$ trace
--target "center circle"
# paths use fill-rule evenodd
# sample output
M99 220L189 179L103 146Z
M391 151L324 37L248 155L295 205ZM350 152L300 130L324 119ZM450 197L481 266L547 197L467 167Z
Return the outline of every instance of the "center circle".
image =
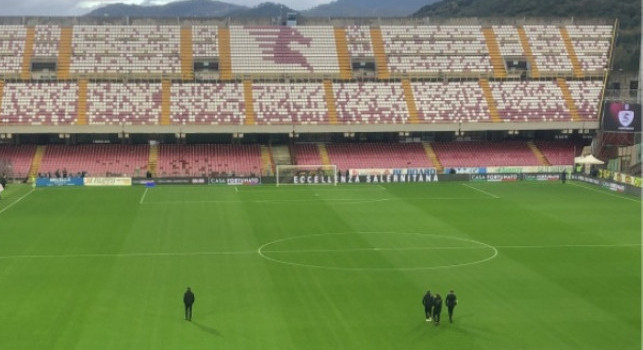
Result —
M284 238L269 242L259 247L256 252L266 260L287 265L338 270L367 271L391 271L439 269L465 266L483 263L496 257L498 253L497 249L491 245L471 239L426 233L374 232L356 232L352 233L328 233L304 235Z

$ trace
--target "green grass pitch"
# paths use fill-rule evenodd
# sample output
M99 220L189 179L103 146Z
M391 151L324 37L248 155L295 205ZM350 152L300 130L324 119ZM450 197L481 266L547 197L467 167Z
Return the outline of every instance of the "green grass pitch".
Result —
M0 201L0 349L14 350L49 349L192 349L508 349L641 349L641 200L577 183L429 183L423 184L263 187L189 187L73 188L34 189L11 184ZM441 326L425 323L421 299L427 289L444 295L453 288L459 299L453 324L449 324L445 307ZM183 319L182 294L189 285L197 295L192 323Z

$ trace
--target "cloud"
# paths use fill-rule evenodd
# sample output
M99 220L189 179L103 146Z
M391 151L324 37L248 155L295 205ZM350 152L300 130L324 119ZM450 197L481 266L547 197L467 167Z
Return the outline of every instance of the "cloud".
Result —
M81 15L95 8L111 4L118 3L145 5L160 5L172 2L171 0L21 0L12 2L11 6L4 6L0 7L0 16L68 16ZM270 1L280 3L296 10L305 10L324 3L328 3L332 0L230 0L218 0L225 2L252 7L264 2Z

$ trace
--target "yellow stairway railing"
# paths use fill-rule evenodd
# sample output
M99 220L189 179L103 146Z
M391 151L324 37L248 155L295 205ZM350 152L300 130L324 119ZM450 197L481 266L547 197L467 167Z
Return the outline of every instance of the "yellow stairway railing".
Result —
M57 69L57 75L58 79L65 80L71 78L70 73L71 59L72 53L72 49L73 27L62 27L60 36Z
M483 94L486 100L492 122L501 122L501 119L497 110L496 103L489 83L486 78L479 79L479 84L483 91Z
M495 33L491 27L487 27L482 29L490 56L490 58L493 68L493 74L494 78L506 78L507 74L503 59L498 43L496 39Z
M35 39L35 27L28 27L27 29L25 43L25 48L23 54L22 68L20 76L21 80L27 80L31 79L31 60L33 55L33 51Z
M531 75L532 78L540 78L540 73L532 51L529 42L527 35L524 29L525 28L521 26L517 28L519 37L523 50L530 65Z
M328 114L329 124L334 125L338 124L337 117L337 113L335 104L335 100L333 88L331 80L324 80L325 99L326 101Z
M372 46L374 53L378 79L389 79L390 75L383 37L380 28L371 28L370 31L371 36Z

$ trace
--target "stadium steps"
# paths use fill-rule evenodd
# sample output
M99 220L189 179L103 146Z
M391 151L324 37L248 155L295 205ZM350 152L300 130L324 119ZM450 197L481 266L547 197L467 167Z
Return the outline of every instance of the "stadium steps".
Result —
M407 105L409 112L409 122L412 124L417 124L419 123L417 107L415 103L415 100L411 84L409 79L402 79L402 84L404 95Z
M182 27L180 31L180 48L181 70L181 80L194 80L193 52L192 33L192 27Z
M171 99L171 84L172 84L170 80L163 80L161 85L162 87L161 115L160 125L167 126L165 125L170 125Z
M493 68L493 78L506 78L507 74L502 55L496 39L495 33L491 27L481 29L484 35L488 50L490 54L490 58Z
M486 100L492 122L497 123L501 121L499 114L496 107L496 103L492 93L491 88L487 79L481 78L479 80L479 84L483 91L483 94Z
M156 176L157 167L159 158L159 147L158 143L151 143L150 145L148 157L148 163L147 170L153 175L151 176Z
M35 39L35 27L28 27L26 33L25 46L23 55L22 68L20 76L21 80L31 80L31 60L33 55L33 51Z
M269 147L264 145L261 145L261 149L262 169L264 170L263 174L270 176L274 174L275 173L275 169L273 160L271 152Z
M225 80L232 80L232 64L230 44L230 32L229 28L219 27L218 30L218 39L219 61L219 65L220 79Z
M531 150L539 161L540 161L541 165L546 166L551 166L551 164L544 154L542 152L537 146L534 142L530 141L526 143L528 144L527 145Z
M523 26L518 26L517 30L522 47L528 61L530 65L531 74L530 75L531 78L540 78L540 73L537 66L533 53L530 46L528 38Z
M255 114L253 102L254 98L253 97L252 80L244 80L243 82L246 117L244 124L247 125L255 125Z
M31 165L28 173L28 177L31 181L31 179L35 179L38 173L41 164L45 154L46 148L46 146L42 145L38 145L40 146L37 146L36 150L32 159Z
M4 80L0 80L0 107L2 106L2 102L4 91L4 84L5 84Z
M351 63L347 40L346 36L346 32L344 28L334 28L334 34L336 49L338 57L338 61L340 70L340 78L343 80L348 80L352 79Z
M331 80L324 80L323 84L325 93L325 98L327 106L329 124L333 125L337 125L337 113L333 88Z
M77 121L75 125L84 126L88 125L87 114L87 95L88 79L80 79L78 82L78 90L77 113Z
M371 28L370 30L373 52L374 52L377 74L377 79L390 79L390 73L388 68L387 59L384 42L380 28Z
M564 78L556 78L557 84L561 90L565 100L565 103L570 112L573 122L582 121L580 116L574 100L572 96L566 81Z
M442 173L442 172L444 168L442 164L430 143L428 142L423 142L423 145L425 152L432 163L433 165L436 169L438 173Z
M584 78L584 73L574 48L573 44L566 27L562 26L560 28L560 32L570 60L572 64L573 70L573 76L576 78Z
M322 143L317 144L317 145L322 165L330 165L332 164L326 146L326 144Z
M59 52L57 66L57 79L70 79L70 72L72 49L73 27L62 27L61 30L59 44Z
M270 148L272 156L273 161L275 165L289 165L293 164L289 147L286 145L271 145Z

